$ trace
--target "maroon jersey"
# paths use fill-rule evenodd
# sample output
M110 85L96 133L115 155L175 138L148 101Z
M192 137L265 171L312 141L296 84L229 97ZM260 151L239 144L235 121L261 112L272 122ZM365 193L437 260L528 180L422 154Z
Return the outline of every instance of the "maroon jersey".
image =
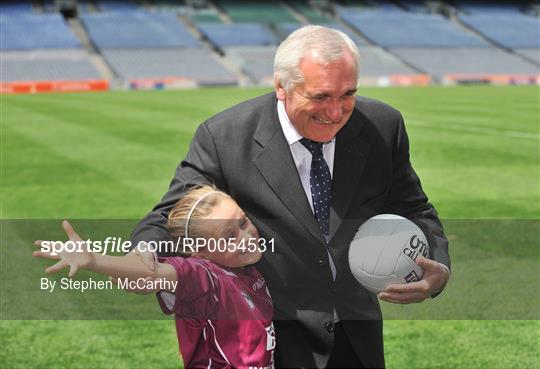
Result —
M163 292L158 293L158 301L165 314L175 314L177 334L185 368L273 368L273 356L275 345L275 336L272 322L273 308L270 296L264 279L254 267L236 268L221 267L207 260L195 258L172 257L159 259L163 262L167 262L175 268L178 278L178 287L174 294Z

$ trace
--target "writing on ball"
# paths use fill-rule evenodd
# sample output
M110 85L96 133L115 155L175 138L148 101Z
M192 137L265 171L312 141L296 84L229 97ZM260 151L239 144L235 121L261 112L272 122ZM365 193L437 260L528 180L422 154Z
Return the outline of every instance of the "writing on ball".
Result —
M410 238L408 247L403 247L403 253L409 257L415 262L419 255L421 255L426 258L430 257L429 256L429 248L427 244L420 239L417 235L414 235Z

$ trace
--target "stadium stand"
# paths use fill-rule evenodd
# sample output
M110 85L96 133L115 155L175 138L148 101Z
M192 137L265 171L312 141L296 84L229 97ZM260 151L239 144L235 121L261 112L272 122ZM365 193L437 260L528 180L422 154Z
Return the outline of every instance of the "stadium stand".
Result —
M491 75L516 75L535 76L539 75L537 66L512 52L492 46L492 39L496 39L498 35L502 35L498 41L509 49L516 47L531 48L537 41L539 30L538 19L515 12L511 15L492 14L484 15L459 15L462 24L445 18L438 14L416 13L401 11L380 9L376 10L366 10L359 7L339 7L338 12L343 20L354 27L376 45L379 45L402 61L420 71L429 74L437 81L448 82L456 76L472 77L477 76L482 80ZM472 29L470 19L476 20L481 19L494 27L490 28ZM498 19L516 19L513 23L509 20L507 28L502 21L498 23ZM362 69L368 73L370 68ZM513 31L506 30L509 26ZM372 64L373 68L378 64ZM531 18L526 20L521 18Z
M8 51L2 52L2 74L1 78L2 82L25 81L51 81L74 80L96 80L102 78L90 61L87 54L84 50L76 49L56 50Z
M197 23L223 23L216 9L210 8L204 8L202 9L195 9L190 11L189 15L192 20Z
M115 72L126 80L147 79L156 79L172 77L184 78L195 81L200 85L235 85L237 81L235 76L220 65L208 50L201 48L179 48L169 49L153 48L151 49L103 49L102 53Z
M519 48L514 50L517 54L521 55L534 62L539 66L540 66L540 49L537 48L533 49L525 49Z
M48 13L54 13L59 11L58 7L54 0L44 0L43 3L43 12Z
M472 11L468 8L471 14L460 14L459 18L464 24L480 33L488 39L494 42L504 48L512 51L535 64L537 74L540 63L540 18L527 15L519 11L527 8L514 4L505 4L502 8L496 7L490 7L491 13L483 13L476 10ZM508 11L509 8L513 10Z
M337 22L325 22L323 23L315 23L325 26L337 29L347 34L358 46L366 44L366 41L355 32L341 24ZM292 23L281 23L274 27L278 36L281 41L287 37L290 33L299 28L303 26L302 24Z
M276 46L233 46L225 48L225 51L227 58L240 67L243 73L247 75L255 84L264 85L273 85L273 64Z
M2 84L20 81L68 81L95 80L104 76L118 86L165 88L169 85L180 86L248 84L271 85L274 55L277 45L291 32L305 24L319 24L339 29L349 35L359 45L361 56L361 83L370 84L417 83L458 81L507 81L501 83L540 83L540 21L538 15L540 8L525 0L511 2L470 0L436 1L410 0L345 0L333 1L315 0L246 2L239 0L90 0L68 1L42 0L43 1L0 2L0 18L2 69ZM62 16L70 19L69 25Z
M22 1L20 2L4 2L0 3L0 9L3 16L8 16L20 14L30 14L33 10L32 4L29 2Z
M372 10L377 11L381 11L386 13L391 12L396 12L401 13L403 9L399 7L396 3L390 1L380 0L381 1L373 0L342 0L341 3L346 9L358 11L363 12Z
M13 49L22 50L60 48L76 48L80 47L79 42L71 32L61 16L58 14L34 14L14 13L9 16L2 16L0 19L0 26L2 41L0 48L4 50ZM1 7L3 14L3 7Z
M95 45L100 49L117 48L155 48L163 47L167 48L182 47L194 47L199 46L198 41L183 27L174 14L162 12L158 13L154 13L142 11L114 11L116 12L86 14L82 15L81 19Z
M197 25L200 31L216 48L221 49L230 46L254 46L273 45L277 44L277 40L268 27L262 24L256 23L226 24L209 23L205 24L202 23Z
M283 3L265 0L254 2L240 1L242 0L232 1L219 0L214 2L226 12L233 22L238 23L264 23L268 24L289 23L298 23L298 21L293 14Z
M150 10L158 11L175 12L183 14L187 12L190 8L185 4L183 2L171 0L153 0L148 6Z
M418 72L404 64L397 58L391 54L378 47L365 45L366 46L360 46L359 49L361 59L360 70L360 75L370 77L383 77L397 74L402 75L413 75L418 73Z
M96 3L99 9L104 12L119 12L132 11L139 10L139 6L135 0L131 1L111 0L97 0Z
M459 18L463 23L479 32L489 39L504 47L509 49L520 48L540 48L540 18L525 15L516 11L513 15L508 13L500 14L482 14L460 15Z
M77 1L77 10L78 14L89 13L90 13L94 12L98 10L95 3L89 0L81 0Z
M425 1L419 0L400 0L406 10L416 13L431 13L431 11L429 7L426 3Z
M522 1L518 0L509 2L507 1L495 1L497 0L485 1L472 0L462 1L459 0L454 3L459 11L469 14L480 14L495 15L499 14L506 15L512 15L521 14L527 10L529 5L528 1Z
M330 18L323 14L319 11L313 8L308 4L304 2L300 1L291 2L291 6L297 11L311 24L320 24L332 22L331 18Z
M420 48L393 48L392 52L440 80L444 80L445 75L454 74L484 75L517 74L529 74L533 75L538 74L538 68L531 64L517 57L502 50L494 48L448 48L444 49Z
M92 40L116 75L129 86L144 85L143 80L156 80L158 85L164 85L159 79L174 79L173 84L198 85L226 85L237 84L236 77L224 67L210 51L202 46L183 25L173 12L162 11L158 12L134 11L118 11L95 14L83 14L81 18Z
M0 21L0 33L2 38L1 47L1 79L2 83L18 81L52 81L75 80L95 80L101 78L100 74L92 64L86 51L80 47L80 44L67 25L59 14L36 14L22 11L33 10L27 7L19 7L16 12L9 6L8 10L9 16L6 16L4 3L0 7L2 14Z
M389 12L383 11L365 11L347 8L340 8L341 19L357 29L373 42L383 47L431 47L435 48L448 47L489 47L487 43L477 36L460 28L439 15L409 13L402 11L393 11Z

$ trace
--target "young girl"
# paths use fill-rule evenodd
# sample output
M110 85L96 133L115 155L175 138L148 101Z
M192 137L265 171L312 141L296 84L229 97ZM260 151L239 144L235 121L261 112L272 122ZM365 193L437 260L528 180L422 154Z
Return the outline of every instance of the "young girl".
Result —
M246 247L230 247L224 251L219 251L208 244L187 257L176 257L160 258L154 271L149 270L135 254L131 253L124 256L111 256L88 252L61 252L55 256L43 251L35 251L34 256L61 260L54 265L46 269L46 273L55 273L69 266L72 278L81 268L118 278L136 279L141 278L163 279L170 282L162 285L173 285L178 282L174 291L159 291L158 302L165 314L175 314L177 333L180 349L186 368L272 368L275 339L272 321L273 309L266 283L258 271L251 265L259 261L262 255L258 247L248 249L247 245L259 239L257 230L231 197L207 185L189 191L170 212L167 225L173 239L203 238L207 240L235 239L238 246L243 242ZM63 226L70 239L76 241L80 239L68 222L64 222ZM41 241L36 241L36 246L41 246Z

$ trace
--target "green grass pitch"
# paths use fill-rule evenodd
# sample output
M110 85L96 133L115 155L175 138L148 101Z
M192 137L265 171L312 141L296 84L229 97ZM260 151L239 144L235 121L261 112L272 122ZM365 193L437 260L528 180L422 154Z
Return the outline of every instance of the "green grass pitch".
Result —
M409 307L384 306L386 359L388 368L540 368L540 326L539 322L540 280L539 260L540 178L539 87L503 87L469 86L464 87L390 88L360 88L359 94L385 101L403 112L411 143L411 159L426 192L448 225L453 263L453 277L447 289L438 299ZM1 96L1 219L139 219L155 204L166 190L176 166L186 152L193 133L198 124L213 114L241 101L268 91L264 89L210 88L195 90ZM24 310L24 290L14 297L7 282L28 275L39 275L47 263L29 257L33 246L28 244L14 252L4 235L0 244L2 271L1 368L181 368L173 322L169 320L10 320L6 300ZM156 307L151 297L126 296L126 301L145 299L148 306ZM502 276L502 283L492 276ZM412 320L415 314L424 318Z

